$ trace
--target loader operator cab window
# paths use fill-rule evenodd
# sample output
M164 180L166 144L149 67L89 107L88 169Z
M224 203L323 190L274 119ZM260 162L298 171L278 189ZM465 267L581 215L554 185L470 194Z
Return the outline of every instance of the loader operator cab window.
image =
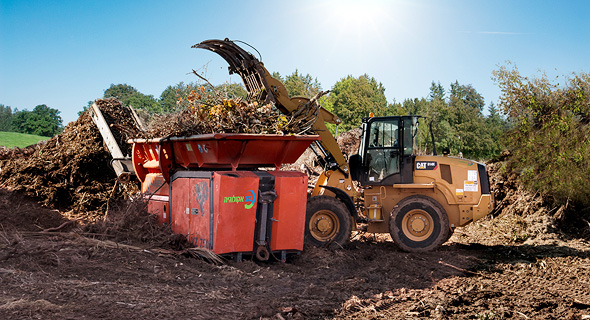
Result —
M400 122L399 119L388 119L380 120L376 119L370 123L369 133L367 137L367 152L365 156L365 163L368 169L368 182L379 182L389 176L400 172L400 155L399 126Z

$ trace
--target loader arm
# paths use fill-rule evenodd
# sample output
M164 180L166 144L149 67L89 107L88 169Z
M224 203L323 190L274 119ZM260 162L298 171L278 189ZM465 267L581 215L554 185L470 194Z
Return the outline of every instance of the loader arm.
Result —
M272 101L283 114L289 115L311 100L310 99L299 97L290 98L286 88L279 80L275 79L257 58L237 45L232 41L226 40L207 40L193 46L193 48L207 49L218 54L229 64L229 74L239 74L248 93L248 98L257 98L268 103ZM323 162L327 171L322 174L315 187L313 195L322 194L325 190L322 186L326 185L344 190L348 195L353 196L354 190L349 172L348 164L334 137L327 128L326 123L339 124L343 121L333 114L320 106L318 120L311 126L314 133L322 137L314 151Z

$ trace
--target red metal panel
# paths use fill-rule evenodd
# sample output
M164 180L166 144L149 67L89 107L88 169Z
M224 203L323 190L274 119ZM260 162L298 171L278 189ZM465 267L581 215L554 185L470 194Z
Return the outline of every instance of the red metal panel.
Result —
M190 204L189 204L191 192L190 187L190 179L177 179L171 182L171 186L172 192L170 196L171 198L171 206L170 219L173 232L187 236L188 236L190 228Z
M145 177L145 179L142 184L142 192L148 200L148 212L157 216L158 222L161 224L170 222L169 211L169 185L164 180L163 176L161 174L149 173Z
M148 202L148 208L147 208L149 213L152 214L156 215L158 223L162 225L165 223L170 223L169 206L169 205L168 201L162 201L151 199Z
M241 171L234 172L216 172L214 175L214 197L213 252L219 254L235 252L252 252L254 243L254 235L256 219L258 188L259 180L257 176L251 172Z
M143 139L131 140L133 147L132 157L134 169L140 181L144 181L145 177L148 173L161 173L168 182L171 168L177 167L211 169L231 169L235 170L239 167L248 168L273 166L278 168L282 164L295 162L312 142L318 140L320 136L291 136L252 134L206 134L187 137L177 137L147 140Z
M294 250L303 251L303 249L307 194L308 178L304 173L291 171L269 171L269 173L275 176L275 189L278 194L273 206L273 217L275 221L272 222L272 232L270 244L271 251L286 250Z
M172 209L170 216L170 223L173 231L186 236L188 241L199 247L211 249L212 247L210 229L211 231L211 217L210 202L211 192L209 179L195 178L177 178L172 183L172 193L171 195Z
M210 188L211 183L211 179L203 179L191 178L190 181L189 219L190 217L188 240L196 246L203 248L211 249L213 248L211 240L211 196L212 196Z

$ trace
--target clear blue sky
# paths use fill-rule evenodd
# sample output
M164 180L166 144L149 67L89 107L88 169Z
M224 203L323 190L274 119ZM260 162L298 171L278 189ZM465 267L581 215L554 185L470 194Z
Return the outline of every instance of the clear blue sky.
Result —
M189 48L202 40L227 38L248 42L262 54L262 60L269 71L287 75L297 70L317 78L324 89L329 89L339 80L349 75L357 76L366 73L384 85L388 102L427 96L432 81L440 82L446 88L456 80L462 84L470 84L485 97L486 103L498 101L500 90L491 79L491 72L510 59L524 75L534 75L543 70L550 76L566 76L572 72L590 72L590 1L513 1L435 0L291 1L109 1L52 1L0 0L0 103L14 108L31 110L40 103L60 110L65 124L76 119L78 113L89 101L101 97L110 84L126 83L157 98L168 85L198 80L188 73L194 68L204 73L215 84L241 81L228 75L225 61L210 51Z

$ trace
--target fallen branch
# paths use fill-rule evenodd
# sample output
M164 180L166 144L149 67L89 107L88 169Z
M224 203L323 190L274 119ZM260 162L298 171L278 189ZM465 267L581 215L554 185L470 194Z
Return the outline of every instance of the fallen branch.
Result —
M574 307L580 309L585 309L590 308L590 303L584 302L577 299L574 299L572 303L572 307Z
M89 238L81 236L75 233L71 233L68 235L72 236L73 240L81 242L85 244L89 244L95 246L100 246L104 248L123 249L131 251L140 252L145 249L138 247L119 243L109 240L102 240Z
M48 228L41 231L41 233L46 233L58 231L71 224L73 224L73 223L83 219L84 218L78 218L76 219L67 221L61 224L60 226L56 227Z
M449 264L443 261L438 261L439 264L449 267L462 272L475 275L482 276L480 273L473 272L456 266Z
M106 221L107 217L108 217L109 211L110 200L112 199L118 184L118 181L120 180L116 179L114 184L108 199L107 198L105 214L103 218L103 221Z
M149 252L153 253L169 255L178 255L187 254L193 257L197 258L203 258L213 262L217 264L225 264L225 263L222 257L216 254L209 249L203 248L193 247L195 248L189 248L179 251L157 248L149 249Z

